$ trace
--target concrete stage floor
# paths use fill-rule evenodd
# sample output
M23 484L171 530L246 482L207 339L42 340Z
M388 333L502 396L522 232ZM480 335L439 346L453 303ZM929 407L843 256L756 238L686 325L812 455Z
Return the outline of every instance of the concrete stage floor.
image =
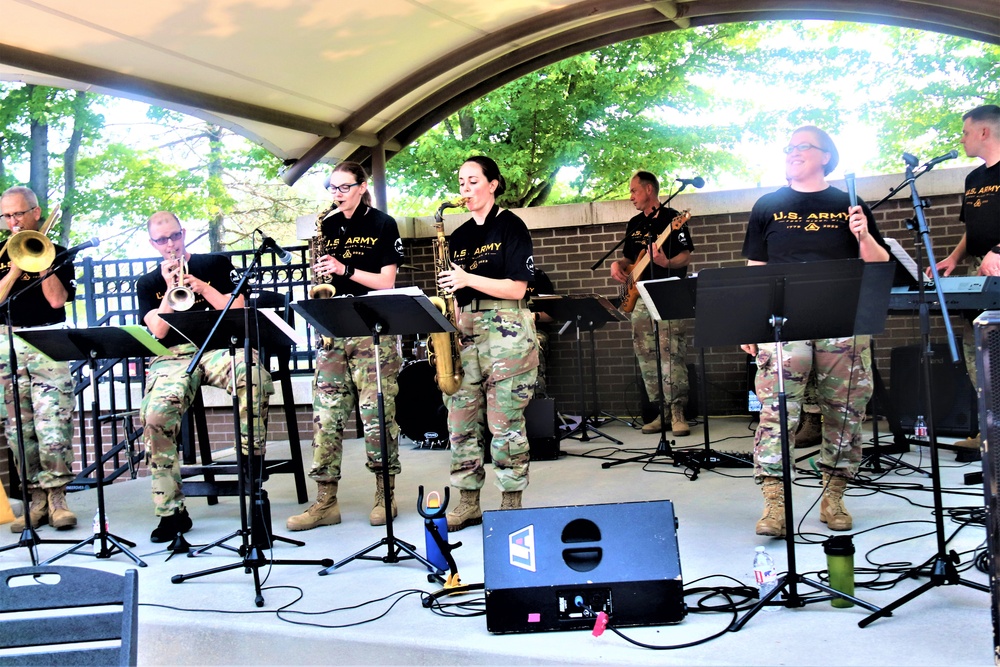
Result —
M254 579L242 567L173 585L171 576L241 562L238 556L220 548L198 558L163 553L147 539L155 524L146 477L105 489L111 533L138 543L134 550L149 566L139 569L139 663L145 665L354 664L821 665L992 665L993 641L989 593L961 585L938 586L863 629L857 624L869 614L862 608L835 609L827 601L757 614L742 630L693 647L660 652L632 646L609 631L595 638L588 630L495 636L487 631L485 617L444 617L422 607L418 595L399 592L438 589L418 562L353 561L324 577L317 565L277 565L262 569L264 607L254 607ZM659 439L614 421L600 428L625 443L620 447L599 436L587 442L563 440L560 460L532 463L526 508L670 499L678 521L679 556L685 586L752 584L752 561L756 545L766 544L782 572L788 567L784 542L754 535L763 500L747 468L716 467L689 479L691 473L661 457L651 463L602 468L603 456L618 458L654 450ZM926 563L936 552L929 477L904 467L864 474L865 486L851 488L847 505L855 517L856 568L858 582L878 580L884 589L857 588L857 596L875 605L886 606L927 580L907 578L888 588L907 568ZM303 548L277 543L273 559L343 559L385 536L385 530L367 525L375 483L364 467L361 441L347 441L340 500L344 523L290 535L283 519L300 510L289 475L273 476L267 483L276 534L303 539ZM961 554L961 576L984 585L989 577L972 567L973 555L984 546L982 485L964 485L964 475L982 470L980 462L958 463L954 450L940 450L948 549ZM401 443L403 474L396 479L400 512L394 534L423 550L425 529L415 507L418 485L437 490L447 484L449 451L416 448L405 439ZM800 474L795 490L798 571L815 580L826 565L820 542L827 532L818 518L818 483L814 475ZM623 629L627 636L648 644L680 645L722 632L732 620L731 612L690 613L677 625ZM239 502L229 497L213 508L196 498L188 500L195 527L187 536L192 544L204 544L239 528ZM454 552L464 584L483 582L482 529L474 526L451 536L464 545ZM753 427L746 416L710 420L714 451L750 451ZM69 501L81 520L78 528L57 536L86 539L96 507L96 491L73 493ZM134 565L123 553L101 561L86 552L62 557L56 564L92 567L121 572ZM31 565L27 548L0 552L0 569ZM928 448L918 446L901 458L912 465L929 467ZM701 423L674 447L705 447ZM500 497L488 470L484 509L497 509ZM482 608L481 592L462 599L481 604L449 610L458 615ZM43 560L61 552L61 545L43 544L38 549ZM0 545L11 545L17 538L2 526ZM279 457L288 443L274 443L270 452ZM52 528L42 527L40 538L56 536ZM886 566L882 576L872 573L873 563ZM691 595L686 603L695 608L701 595ZM978 522L962 526L971 513ZM384 545L372 555L386 555ZM801 594L814 589L800 584Z

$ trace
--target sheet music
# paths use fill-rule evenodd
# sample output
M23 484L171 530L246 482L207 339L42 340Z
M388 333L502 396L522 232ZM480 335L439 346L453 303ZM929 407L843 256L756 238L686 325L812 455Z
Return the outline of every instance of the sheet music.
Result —
M665 320L660 315L658 309L656 308L654 299L650 297L646 283L659 283L667 281L673 281L680 280L680 277L675 276L671 277L647 281L641 281L636 284L641 297L652 317L656 322Z
M302 348L308 348L308 342L305 337L300 334L293 328L273 309L258 309L257 312L263 314L278 329L292 340L295 346Z
M918 284L922 279L925 284L932 284L931 280L925 276L922 277L918 275L916 262L902 246L899 242L892 238L886 237L884 239L889 248L892 255L900 265L905 269L912 279L914 284Z

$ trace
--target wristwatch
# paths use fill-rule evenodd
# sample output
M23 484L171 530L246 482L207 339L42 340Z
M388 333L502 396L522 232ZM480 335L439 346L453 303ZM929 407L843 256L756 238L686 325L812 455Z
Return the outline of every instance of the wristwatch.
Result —
M995 245L995 246L991 248L990 252L997 254L1000 254L1000 245Z
M354 267L344 264L344 272L343 277L347 278L351 278L355 272Z

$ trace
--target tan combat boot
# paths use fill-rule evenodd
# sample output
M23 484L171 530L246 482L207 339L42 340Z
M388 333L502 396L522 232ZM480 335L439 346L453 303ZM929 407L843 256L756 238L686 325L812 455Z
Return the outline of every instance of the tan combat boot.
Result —
M45 489L37 488L31 488L31 493L30 508L25 508L22 516L15 519L11 526L11 533L21 533L25 528L25 516L30 516L31 526L35 528L48 523L48 495Z
M786 533L784 497L784 486L781 478L769 476L764 478L762 485L762 491L765 501L765 508L761 518L756 525L756 534L765 536L778 537L784 537Z
M686 436L690 434L690 429L684 413L684 406L675 403L671 405L672 431L674 436Z
M522 507L522 491L514 491L512 492L503 492L500 510L514 509L518 509Z
M847 531L852 529L853 525L852 517L844 507L843 498L848 480L844 477L823 473L823 494L820 506L820 520L826 524L830 530L839 531Z
M385 499L383 478L381 474L376 474L376 490L374 504L370 514L370 525L375 526L380 526L385 525L386 521L385 509L384 505ZM398 514L396 502L394 496L394 489L395 485L394 476L390 476L390 498L392 515L394 519Z
M658 415L653 421L649 423L642 426L641 431L644 434L660 433L662 425L661 417Z
M822 441L822 418L820 413L803 412L800 417L800 421L798 426L794 435L794 446L798 448L811 447L820 445Z
M981 449L981 434L977 433L975 436L956 441L953 446L974 449L978 450Z
M49 517L50 525L57 529L67 529L75 527L77 523L77 517L68 507L66 500L65 490L65 486L48 489L48 497Z
M478 525L482 523L482 511L480 505L480 490L466 490L462 489L460 492L461 498L459 504L451 511L446 514L449 532L455 532L469 526Z
M308 530L320 526L341 524L341 515L337 501L338 482L318 482L318 492L316 502L303 513L289 518L286 522L286 529L294 531Z

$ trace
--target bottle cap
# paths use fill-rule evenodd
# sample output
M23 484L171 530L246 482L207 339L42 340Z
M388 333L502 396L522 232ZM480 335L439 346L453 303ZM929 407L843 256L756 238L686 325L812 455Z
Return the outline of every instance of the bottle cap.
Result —
M761 545L762 546L757 546L755 549L756 552L761 553L765 551L765 547Z
M855 554L855 549L851 535L829 537L824 543L824 551L826 555L839 556L851 556Z

